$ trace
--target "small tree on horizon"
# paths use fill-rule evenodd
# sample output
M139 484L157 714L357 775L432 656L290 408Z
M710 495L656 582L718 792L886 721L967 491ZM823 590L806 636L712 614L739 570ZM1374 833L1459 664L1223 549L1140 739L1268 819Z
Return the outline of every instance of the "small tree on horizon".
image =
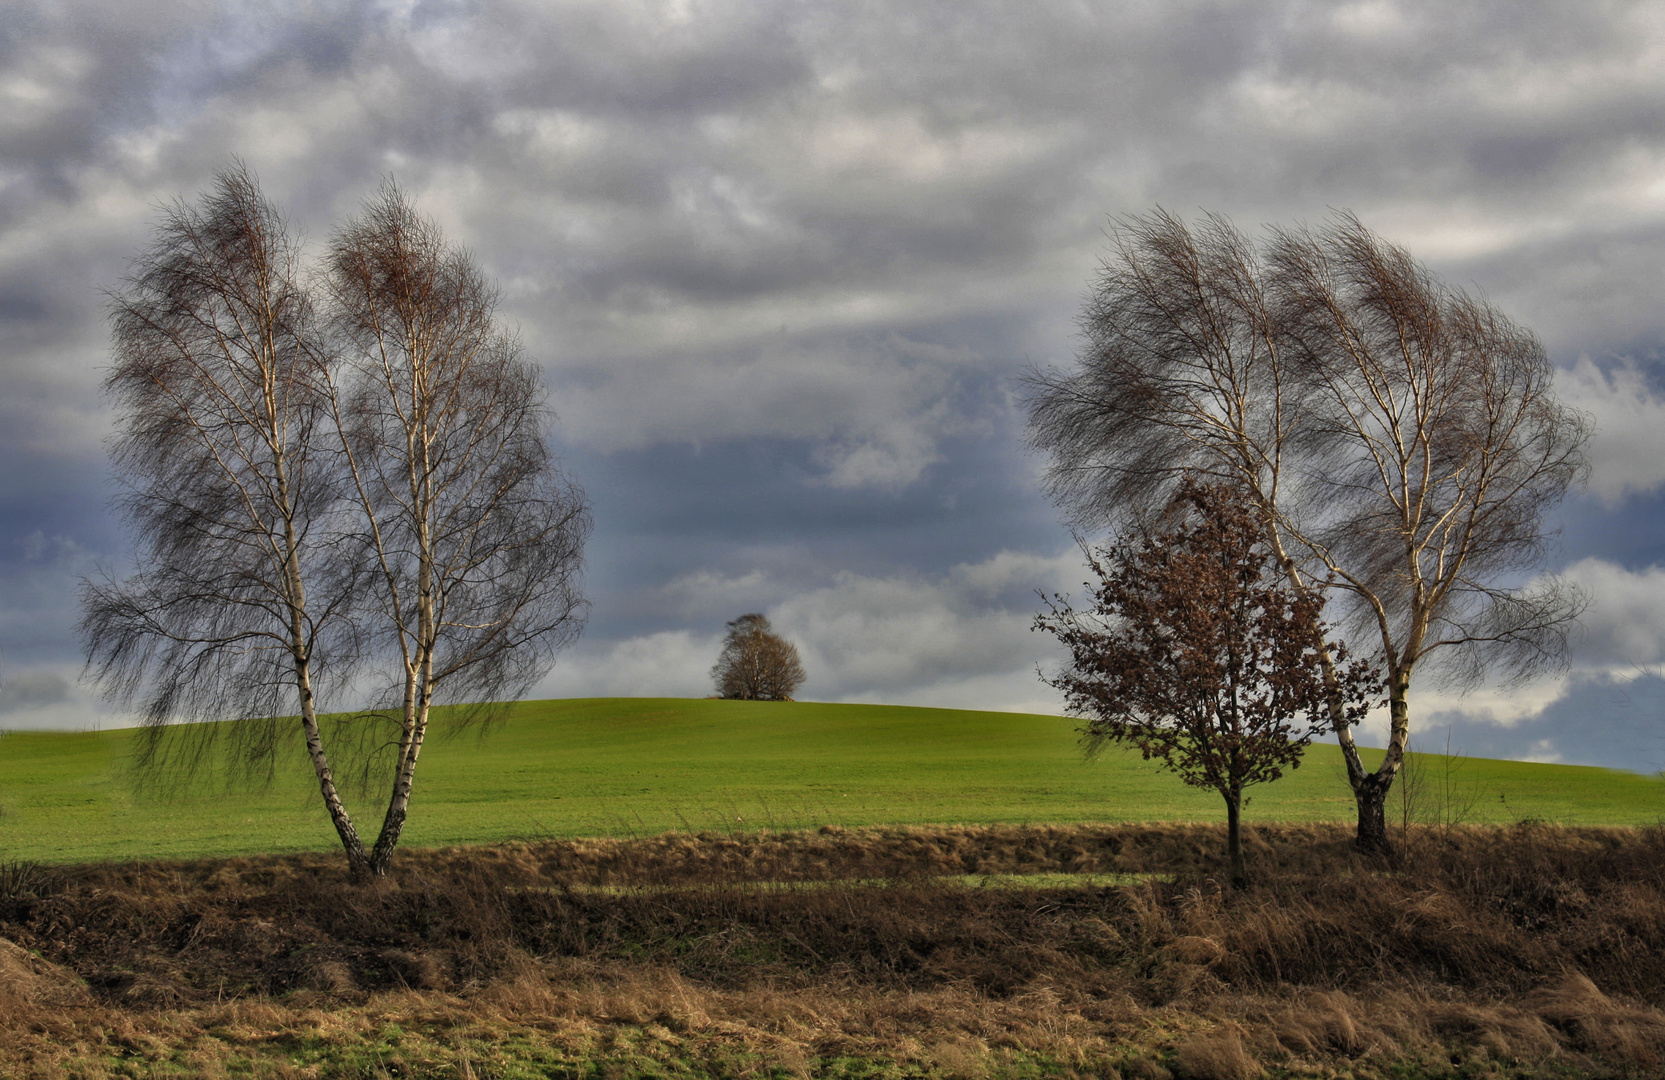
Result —
M753 613L744 615L729 623L723 649L712 672L718 693L724 699L790 701L805 675L798 651L794 645L773 632L765 615Z
M1293 590L1283 583L1253 506L1225 485L1205 485L1186 478L1156 530L1088 556L1096 577L1091 609L1078 612L1063 597L1054 597L1034 625L1056 636L1071 652L1070 664L1044 681L1065 692L1068 713L1089 720L1082 732L1086 756L1095 756L1110 742L1128 743L1191 786L1215 790L1227 805L1229 874L1235 887L1247 884L1240 824L1244 788L1277 779L1298 766L1307 743L1331 726L1331 693L1342 702L1349 724L1362 720L1381 685L1371 666L1360 660L1347 664L1345 646L1329 642L1337 685L1326 686L1325 627L1319 618L1322 601L1315 590Z

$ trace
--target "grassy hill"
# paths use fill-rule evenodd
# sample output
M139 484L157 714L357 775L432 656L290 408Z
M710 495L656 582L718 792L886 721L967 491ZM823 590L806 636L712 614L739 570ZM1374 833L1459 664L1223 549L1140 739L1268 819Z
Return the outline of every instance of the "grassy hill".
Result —
M533 837L650 835L673 830L720 832L867 824L1212 821L1222 816L1217 796L1185 786L1132 755L1113 752L1085 763L1076 746L1073 721L1057 717L908 707L665 699L596 699L520 703L484 738L473 732L431 736L420 767L405 844L443 846ZM0 857L66 861L328 850L336 845L298 742L280 755L278 776L261 791L228 790L220 776L205 776L188 797L136 793L127 768L134 731L11 734L0 739ZM1568 824L1645 824L1665 820L1665 784L1659 778L1595 768L1470 759L1452 765L1430 754L1416 759L1425 778L1422 813L1460 807L1470 822L1514 822L1528 817ZM1354 811L1335 746L1319 744L1299 770L1276 784L1254 789L1245 821L1348 821ZM362 830L375 834L383 794L349 801Z

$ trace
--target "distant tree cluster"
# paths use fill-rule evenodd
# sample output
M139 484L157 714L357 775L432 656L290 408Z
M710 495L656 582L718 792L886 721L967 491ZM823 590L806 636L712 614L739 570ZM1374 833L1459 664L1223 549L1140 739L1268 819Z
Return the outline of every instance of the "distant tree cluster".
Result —
M796 646L773 631L767 618L763 614L745 614L730 623L722 651L712 673L719 696L726 699L777 701L790 701L806 675Z
M118 412L112 455L138 549L137 574L84 585L82 630L91 669L111 699L138 708L150 730L147 752L201 761L219 738L248 766L269 768L280 736L297 714L323 800L355 873L385 874L402 831L432 706L439 703L489 703L525 692L578 633L586 613L578 579L590 520L585 494L556 467L546 442L549 419L538 372L495 316L498 292L467 253L457 248L390 183L332 235L322 261L309 265L297 237L245 168L227 170L202 202L171 207L112 304L115 355L105 386ZM378 752L391 783L378 839L368 848L346 808L337 776L343 743L320 725L321 699L380 683L382 699L344 733ZM248 716L241 724L174 724Z

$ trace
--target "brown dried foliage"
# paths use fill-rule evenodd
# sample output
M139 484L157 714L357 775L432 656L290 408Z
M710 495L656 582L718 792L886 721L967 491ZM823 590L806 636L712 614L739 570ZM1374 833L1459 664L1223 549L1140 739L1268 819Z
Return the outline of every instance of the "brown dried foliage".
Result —
M377 1019L502 1032L527 1026L581 1048L610 1030L706 1048L733 1044L810 1072L815 1061L849 1053L925 1062L940 1073L974 1073L1001 1053L1031 1053L1104 1074L1249 1078L1269 1064L1379 1076L1390 1062L1527 1066L1552 1060L1591 1075L1651 1075L1665 1055L1665 830L1577 830L1525 825L1510 829L1457 829L1397 869L1355 854L1341 826L1259 827L1249 835L1265 875L1253 889L1224 894L1209 876L1220 831L1196 826L920 829L530 843L475 849L411 851L398 878L354 883L337 860L319 856L65 867L25 880L0 902L0 1010L8 1047L70 1055L123 1040L177 1040L204 1029L373 1031ZM1136 885L969 888L934 875L1016 872L1162 873Z

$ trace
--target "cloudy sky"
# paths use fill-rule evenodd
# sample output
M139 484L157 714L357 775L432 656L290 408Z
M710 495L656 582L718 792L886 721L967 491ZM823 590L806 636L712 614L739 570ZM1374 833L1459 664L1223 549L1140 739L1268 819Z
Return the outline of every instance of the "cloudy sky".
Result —
M1561 508L1552 566L1579 580L1594 598L1570 673L1522 691L1416 695L1423 744L1484 754L1655 768L1665 766L1665 289L1665 9L1656 3L878 2L174 3L23 0L0 18L0 728L117 724L80 683L73 588L81 574L131 565L103 456L110 417L97 389L108 346L103 302L171 199L196 197L236 155L315 242L391 175L503 284L504 310L548 375L565 467L587 487L596 509L587 585L594 609L583 639L539 689L548 696L704 694L725 619L763 610L805 653L805 698L1057 711L1034 670L1051 655L1029 626L1039 589L1080 587L1080 562L1034 482L1042 463L1025 452L1013 378L1029 364L1068 364L1077 349L1074 322L1114 213L1221 211L1249 230L1349 209L1457 284L1482 292L1539 334L1559 369L1562 395L1598 420L1591 489Z

